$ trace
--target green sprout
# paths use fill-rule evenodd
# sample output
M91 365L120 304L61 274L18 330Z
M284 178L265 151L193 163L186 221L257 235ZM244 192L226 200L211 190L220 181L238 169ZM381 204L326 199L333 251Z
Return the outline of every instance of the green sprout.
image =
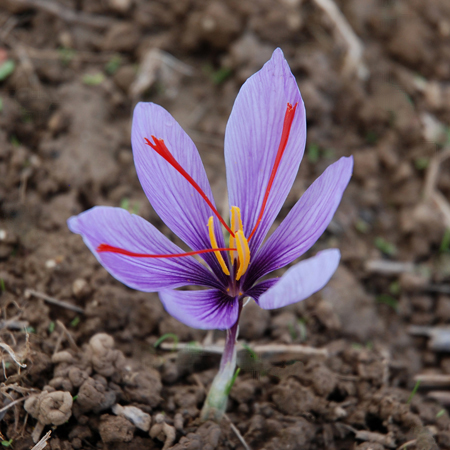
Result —
M129 205L130 203L129 199L125 197L126 198L123 198L120 202L120 208L122 208L126 210L129 210Z
M83 85L84 84L90 86L96 86L101 84L105 79L105 75L101 72L96 72L98 73L90 74L85 74L82 78Z
M298 325L300 333L300 339L301 341L305 341L307 338L307 334L306 321L304 318L300 318L299 320L298 318Z
M5 447L9 447L12 446L13 439L11 439L7 441L6 440L2 440L1 443L1 445Z
M377 236L374 242L375 246L383 253L389 256L393 256L397 253L397 249L395 245L389 242L383 238L379 236L378 238Z
M417 170L425 170L428 166L430 161L429 158L425 157L420 157L416 159L415 158L414 164Z
M15 147L19 147L21 144L18 138L14 135L12 135L10 139L11 144Z
M356 230L362 234L364 234L368 233L370 227L368 223L362 219L360 218L358 218L354 225Z
M367 132L365 138L367 143L371 145L372 145L376 144L379 138L379 136L372 130Z
M398 280L394 281L389 285L389 291L392 295L396 296L400 294L401 290L401 286Z
M294 342L296 340L298 336L294 326L292 323L288 323L288 330L291 338Z
M312 143L308 145L307 150L307 155L308 161L312 164L316 164L318 161L320 157L320 149L318 145L314 143Z
M228 385L225 390L225 394L228 396L229 395L234 384L239 374L241 369L238 367Z
M139 202L135 201L136 202L131 203L129 199L125 197L125 198L122 199L120 203L120 207L126 210L132 214L138 214L140 209L140 205Z
M122 63L122 59L120 55L116 54L117 55L113 55L111 59L106 63L105 68L104 67L105 71L108 75L114 75L117 71Z
M445 409L441 409L436 415L436 419L438 419L444 415L446 411Z
M381 294L376 297L376 302L385 304L389 306L397 312L398 308L398 300L391 296L386 294Z
M408 398L407 403L408 404L410 404L412 400L417 392L421 383L421 382L420 378L415 384L415 385L411 393Z
M63 47L58 49L58 53L60 58L61 63L65 66L68 66L75 56L77 52L73 49L65 47Z
M70 322L71 327L76 327L80 322L80 318L81 317L77 316Z
M450 228L446 228L445 232L440 245L439 252L442 253L448 252L450 249Z
M174 351L179 341L179 339L177 335L173 333L167 333L163 335L153 344L154 348L157 348L161 343L170 338L173 339L174 345Z
M226 67L222 67L215 71L211 64L207 64L203 66L203 72L207 75L208 75L211 80L215 85L219 85L221 84L232 75L232 71L230 68Z
M49 325L48 330L50 334L54 332L53 331L55 330L55 322L53 321L51 321Z
M15 69L15 63L12 59L8 59L0 65L0 81L3 81L13 73Z
M256 361L257 360L259 359L257 353L246 344L244 342L242 345L245 350L247 350L247 351L252 359Z

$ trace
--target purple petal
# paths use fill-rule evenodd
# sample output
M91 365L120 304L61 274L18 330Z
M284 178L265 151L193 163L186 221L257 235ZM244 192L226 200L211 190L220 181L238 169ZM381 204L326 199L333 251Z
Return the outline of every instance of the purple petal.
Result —
M262 221L250 242L250 250L255 252L261 243L281 208L295 179L304 151L306 136L306 122L304 105L295 79L280 49L276 49L271 58L261 70L248 79L242 87L237 97L227 125L225 137L225 159L227 170L227 178L230 206L239 206L241 210L245 236L249 236L257 221L282 135L284 119L288 103L294 105L298 103L287 144L270 193Z
M141 291L150 292L189 285L198 285L214 287L221 286L208 270L192 257L168 258L151 258L133 257L111 252L97 252L96 249L101 243L121 248L134 253L155 254L170 254L185 253L182 249L171 242L151 224L137 215L131 215L126 209L109 207L95 207L68 220L69 229L73 232L81 235L86 244L106 270L117 279L128 286Z
M328 167L325 171L307 190L256 255L249 269L249 275L245 282L249 287L259 278L272 271L290 263L310 249L325 230L330 222L340 202L344 191L351 177L353 165L353 157L344 157Z
M135 106L132 128L132 143L134 159L137 173L143 189L156 212L169 228L194 250L211 248L207 226L208 218L214 214L205 201L190 183L160 155L145 143L145 137L152 142L152 136L164 140L166 146L176 160L182 167L196 182L214 205L214 200L204 167L194 143L175 120L164 108L152 103L139 103ZM219 247L224 247L224 242L219 221L215 218L216 237ZM214 255L201 255L213 267L218 274L222 273Z
M338 266L340 258L340 253L338 249L330 249L318 253L316 256L300 262L289 269L274 286L261 295L257 301L260 307L264 309L273 309L282 307L305 299L321 289L326 285Z
M181 322L193 328L206 329L228 329L232 327L238 318L239 304L237 298L230 297L220 290L212 289L213 290L191 291L184 291L166 290L159 292L160 298L167 312Z
M258 301L261 295L265 293L265 292L276 284L279 280L279 278L273 278L271 279L265 280L255 285L248 290L246 291L244 295L252 298L256 301Z

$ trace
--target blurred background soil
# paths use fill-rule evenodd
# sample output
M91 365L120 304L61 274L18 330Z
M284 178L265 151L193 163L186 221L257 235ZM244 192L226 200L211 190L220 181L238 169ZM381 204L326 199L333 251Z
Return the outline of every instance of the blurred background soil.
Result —
M89 449L340 449L450 449L450 331L450 165L450 2L446 0L340 0L335 4L322 0L0 0L0 342L1 358L0 437L2 445L16 450L32 448L36 439L53 429L48 445L52 450ZM342 251L342 264L326 288L304 302L269 313L252 304L245 307L239 334L247 347L239 355L240 373L233 386L226 420L201 425L197 417L209 385L218 367L220 357L209 348L224 338L221 332L208 333L188 328L166 314L156 295L131 291L106 273L79 238L66 228L67 218L95 205L121 206L148 219L173 240L177 239L153 212L136 178L130 144L131 115L137 100L160 103L176 118L198 146L220 210L227 208L223 147L224 129L240 85L267 61L277 46L282 48L301 89L307 110L308 142L300 172L277 222L281 220L309 185L330 164L345 154L355 156L354 175L331 225L309 254L334 246ZM258 353L258 345L275 344L275 350Z

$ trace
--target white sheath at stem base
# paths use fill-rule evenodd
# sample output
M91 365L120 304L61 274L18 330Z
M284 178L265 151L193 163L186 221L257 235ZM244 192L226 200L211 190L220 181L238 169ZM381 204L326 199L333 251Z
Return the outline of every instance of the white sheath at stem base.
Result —
M234 326L227 331L226 341L219 372L214 379L207 396L203 407L200 416L201 421L212 420L218 422L221 420L226 410L229 393L235 372L236 364L236 357L237 353L235 345L238 331L237 321Z

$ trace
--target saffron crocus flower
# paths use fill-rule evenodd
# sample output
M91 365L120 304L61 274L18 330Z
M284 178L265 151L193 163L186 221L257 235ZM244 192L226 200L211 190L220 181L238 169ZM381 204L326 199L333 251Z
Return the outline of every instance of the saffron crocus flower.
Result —
M236 364L235 344L239 318L244 299L251 296L263 309L279 308L304 299L322 288L336 270L340 257L339 249L330 249L295 264L280 278L259 280L266 275L293 262L307 251L323 233L333 216L351 176L353 163L352 158L342 158L330 166L309 188L270 237L264 241L291 188L304 152L306 133L305 109L298 87L281 50L277 49L261 70L249 78L240 90L227 125L225 136L225 154L230 212L229 225L218 213L201 159L194 143L165 109L153 103L139 103L134 110L132 133L132 147L137 174L150 203L166 225L193 250L186 252L174 244L147 221L120 208L96 207L69 219L69 228L80 235L101 264L117 279L132 288L147 292L157 291L165 308L173 317L194 328L228 330L219 373L214 381L202 412L202 417L219 419L225 410L227 395ZM187 285L207 287L201 290L174 290ZM222 225L229 239L228 247L221 229ZM203 259L203 264L196 260L195 255Z

